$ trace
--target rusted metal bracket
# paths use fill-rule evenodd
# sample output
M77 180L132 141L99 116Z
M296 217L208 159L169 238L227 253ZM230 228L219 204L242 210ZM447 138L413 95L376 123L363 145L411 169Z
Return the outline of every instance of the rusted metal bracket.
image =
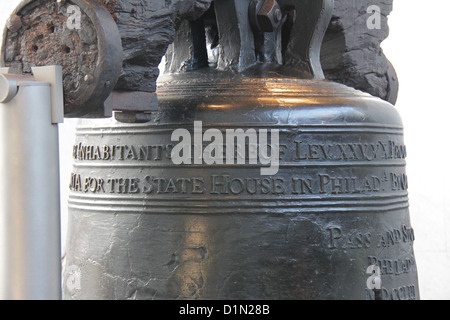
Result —
M156 108L156 81L159 74L158 66L174 36L175 30L183 20L196 21L209 7L212 0L145 0L131 3L127 0L23 0L10 17L5 29L1 55L2 66L10 67L14 74L31 74L31 67L46 65L61 65L63 69L65 112L65 117L110 117L113 110L117 114L116 118L129 119L130 113L141 113L135 118L146 120L145 115ZM124 94L137 104L124 103Z
M0 103L7 103L13 99L17 94L21 83L24 82L41 82L46 83L50 86L51 106L51 124L64 123L63 95L62 80L62 68L59 66L44 66L42 67L33 67L32 70L33 75L18 75L10 73L10 68L4 67L0 67Z

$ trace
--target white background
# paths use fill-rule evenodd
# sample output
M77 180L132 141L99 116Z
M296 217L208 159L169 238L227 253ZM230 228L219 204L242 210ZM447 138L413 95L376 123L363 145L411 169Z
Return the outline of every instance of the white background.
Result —
M400 81L399 99L396 106L403 118L405 129L405 138L408 151L408 177L410 197L410 214L415 233L415 252L419 276L419 288L422 299L450 299L450 232L450 174L448 170L450 162L449 158L450 154L450 104L449 100L450 86L450 65L448 51L449 47L447 38L448 22L450 14L450 1L446 0L425 1L421 0L394 0L394 10L389 17L390 36L383 44L384 52L394 65ZM71 166L71 149L74 139L73 132L74 120L68 120L60 126L61 140L62 231L63 235L63 244L65 243L67 191ZM15 0L0 0L0 31L7 18L19 1Z

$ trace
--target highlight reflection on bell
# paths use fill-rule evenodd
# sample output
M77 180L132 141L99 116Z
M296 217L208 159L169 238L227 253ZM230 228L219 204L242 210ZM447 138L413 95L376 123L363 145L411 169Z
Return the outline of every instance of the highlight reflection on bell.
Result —
M297 10L297 19L291 23L301 34L274 31L275 41L257 45L244 39L243 26L247 18L236 14L240 28L229 17L238 12L224 10L225 1L215 1L215 19L219 33L220 52L216 66L161 76L158 89L159 109L148 123L123 123L113 119L83 121L78 128L74 152L74 167L70 187L69 214L66 265L80 271L80 288L63 287L66 299L379 299L419 299L417 273L413 250L414 233L409 220L407 186L402 121L392 105L379 99L339 84L322 80L317 45L324 36L316 30L324 30L330 19L332 1L305 1L279 1L282 9ZM173 132L184 128L195 140L195 123L200 123L204 150L214 142L203 135L208 131L217 138L221 133L225 150L228 132L260 133L267 132L267 142L273 133L278 133L279 162L276 174L263 175L261 162L254 163L233 161L212 164L174 163L173 152L180 140L173 140ZM169 68L186 59L182 35L192 36L196 29L182 29L168 59ZM306 25L305 15L314 16L319 27ZM206 42L193 42L193 53L206 48ZM289 37L288 45L271 45L285 43L276 37ZM272 63L271 56L283 58L283 63ZM262 33L254 30L249 34L259 39ZM230 42L225 39L233 36L241 41ZM189 150L194 155L196 145Z

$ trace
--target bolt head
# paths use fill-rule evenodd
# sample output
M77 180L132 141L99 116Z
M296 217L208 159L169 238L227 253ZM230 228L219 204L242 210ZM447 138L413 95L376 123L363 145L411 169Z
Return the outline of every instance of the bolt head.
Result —
M279 4L274 0L265 0L259 10L257 14L257 21L262 32L272 32L277 29L282 19L282 13Z
M16 32L22 27L22 23L21 19L18 15L14 14L10 16L6 23L6 26L8 30L12 32Z
M274 17L274 21L277 23L281 21L282 19L282 13L280 9L278 7L276 10L275 8Z

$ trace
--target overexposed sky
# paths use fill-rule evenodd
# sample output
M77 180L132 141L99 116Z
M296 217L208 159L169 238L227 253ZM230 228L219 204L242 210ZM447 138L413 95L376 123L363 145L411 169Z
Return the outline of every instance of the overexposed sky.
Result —
M390 36L383 44L384 51L395 67L400 81L399 99L396 107L401 113L405 128L405 138L408 151L407 165L410 205L410 213L416 237L415 246L415 253L418 266L420 290L423 298L430 299L450 299L449 277L445 274L450 266L450 189L447 182L450 177L448 169L450 149L447 145L450 137L449 131L450 101L448 95L450 91L450 72L449 47L446 33L450 11L450 1L444 0L421 1L417 0L394 0L394 12L389 16Z

